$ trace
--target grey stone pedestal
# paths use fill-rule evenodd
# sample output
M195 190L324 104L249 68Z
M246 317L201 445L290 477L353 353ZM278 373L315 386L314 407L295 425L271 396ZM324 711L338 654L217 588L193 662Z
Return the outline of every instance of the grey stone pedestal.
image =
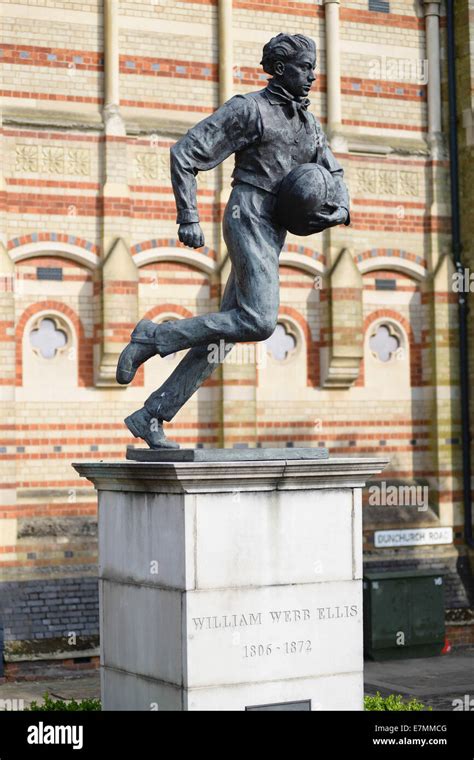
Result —
M369 458L229 461L75 463L75 470L93 482L99 494L101 665L103 710L224 710L264 709L359 710L363 707L362 566L361 490L369 477L383 470L388 460Z

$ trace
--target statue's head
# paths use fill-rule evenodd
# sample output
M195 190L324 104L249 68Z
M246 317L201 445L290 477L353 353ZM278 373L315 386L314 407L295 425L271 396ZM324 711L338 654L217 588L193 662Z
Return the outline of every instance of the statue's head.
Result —
M316 64L316 46L313 40L301 34L292 35L281 33L274 37L264 46L261 64L265 72L269 74L291 94L295 97L307 96L316 77L314 71Z

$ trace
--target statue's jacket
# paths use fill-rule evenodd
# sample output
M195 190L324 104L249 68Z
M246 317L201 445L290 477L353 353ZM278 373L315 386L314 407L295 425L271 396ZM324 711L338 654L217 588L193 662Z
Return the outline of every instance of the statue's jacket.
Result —
M199 222L196 197L196 173L214 168L231 155L235 153L235 164L232 184L246 183L275 194L284 178L292 169L301 164L315 162L325 167L337 181L339 204L348 210L347 226L350 222L349 209L349 196L343 178L344 172L329 148L326 137L319 122L312 113L306 110L309 101L296 101L272 80L266 88L256 92L234 96L211 115L189 130L171 149L171 178L178 212L177 224Z

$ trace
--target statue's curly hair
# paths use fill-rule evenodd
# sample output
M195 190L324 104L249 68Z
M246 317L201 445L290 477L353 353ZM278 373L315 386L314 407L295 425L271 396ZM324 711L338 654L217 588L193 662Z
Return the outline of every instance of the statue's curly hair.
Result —
M290 34L280 33L269 41L263 48L261 64L265 72L272 76L274 75L274 66L277 61L281 61L285 62L291 59L294 55L303 50L310 50L316 52L316 45L312 39L302 34L288 35Z

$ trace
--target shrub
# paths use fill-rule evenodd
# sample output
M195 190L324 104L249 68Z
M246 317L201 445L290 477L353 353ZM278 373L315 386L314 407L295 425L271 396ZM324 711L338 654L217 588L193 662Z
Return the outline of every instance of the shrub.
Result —
M402 696L393 694L383 698L378 691L375 696L364 696L364 709L367 711L420 711L427 710L432 711L431 707L425 708L425 705L415 698L408 700L404 700Z
M25 708L25 711L101 711L101 703L99 699L85 699L78 702L74 699L70 701L56 700L50 698L49 694L46 691L43 696L44 700L42 704L39 704L35 701L31 702L30 706Z

